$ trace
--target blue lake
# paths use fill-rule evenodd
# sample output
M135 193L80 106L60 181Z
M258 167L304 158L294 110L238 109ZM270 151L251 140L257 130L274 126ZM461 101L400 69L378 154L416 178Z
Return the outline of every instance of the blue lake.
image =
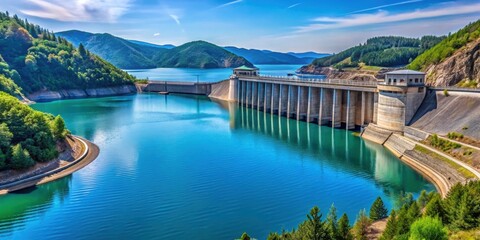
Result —
M325 213L333 202L341 215L345 211L353 222L359 209L368 208L377 196L381 196L390 209L405 191L417 194L423 189L434 190L433 186L381 146L367 142L347 131L286 119L230 104L213 102L205 97L175 95L139 94L132 96L57 101L32 105L35 109L63 116L72 133L87 138L102 148L98 159L83 169L66 178L25 191L0 197L0 239L235 239L245 231L258 239L265 239L269 232L292 228L302 221L313 206L318 205Z
M197 81L197 75L200 82L215 82L228 79L232 73L232 69L228 68L208 69L173 68L157 68L154 69L125 70L129 73L140 79L145 79L163 81L185 81L192 82ZM287 76L288 73L293 73L303 65L255 65L260 69L260 73L264 75L281 76Z

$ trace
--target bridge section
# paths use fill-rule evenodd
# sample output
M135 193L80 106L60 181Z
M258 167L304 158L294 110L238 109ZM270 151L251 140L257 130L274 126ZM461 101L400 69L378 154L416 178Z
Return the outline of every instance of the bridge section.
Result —
M259 76L235 76L230 79L230 100L238 102L239 105L282 116L299 120L321 124L329 124L334 127L338 127L345 126L346 129L352 129L358 126L363 126L369 123L376 123L376 114L375 107L378 102L377 86L377 82L363 82L347 80L327 79L305 79Z

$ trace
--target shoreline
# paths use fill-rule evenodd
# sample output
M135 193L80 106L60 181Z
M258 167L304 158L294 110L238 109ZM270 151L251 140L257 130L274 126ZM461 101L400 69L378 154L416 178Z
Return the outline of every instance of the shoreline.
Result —
M91 142L81 137L71 135L75 140L80 142L83 146L84 152L76 159L70 163L64 166L33 176L0 186L0 195L6 194L23 189L36 186L57 180L67 176L81 169L89 164L95 160L98 156L100 151L98 146Z

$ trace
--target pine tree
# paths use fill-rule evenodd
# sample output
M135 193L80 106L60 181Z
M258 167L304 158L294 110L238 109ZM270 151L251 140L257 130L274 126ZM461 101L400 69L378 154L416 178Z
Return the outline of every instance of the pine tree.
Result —
M395 210L392 210L387 222L386 227L380 239L383 240L390 240L394 238L397 234L398 230L397 223L397 218Z
M310 226L310 230L307 234L308 239L314 240L318 240L323 239L328 235L325 229L324 224L321 219L322 218L322 214L320 212L319 208L316 206L311 209L309 216L308 214L307 216L308 220L307 220Z
M336 209L333 203L330 208L329 212L327 216L326 227L327 228L330 239L338 239L338 231L337 218Z
M407 213L408 213L408 209L406 204L402 206L402 207L399 211L397 217L397 231L398 235L400 235L408 233L410 228L410 224Z
M249 235L245 232L244 232L240 238L240 240L250 240L251 239Z
M344 213L341 217L338 222L338 240L352 240L353 238L353 236L350 231L351 229L351 228L347 214Z
M367 216L365 209L362 209L359 213L356 220L354 227L353 227L356 239L359 240L365 240L369 238L367 238L368 228L371 223L371 221Z
M411 224L419 218L421 217L421 212L419 207L417 203L415 201L413 204L412 203L408 209L407 216L410 224Z
M426 190L422 190L420 195L417 201L417 202L419 205L420 209L423 209L427 204L429 200L429 194L427 194Z
M82 57L86 56L86 50L82 43L81 42L78 48L79 53Z
M425 211L424 216L437 217L441 219L443 221L441 222L446 222L446 217L444 208L442 204L442 200L440 196L439 195L435 195L428 203L425 208Z
M371 207L370 210L370 215L369 213L370 219L372 219L374 221L385 218L388 216L388 211L385 206L380 196L374 202Z

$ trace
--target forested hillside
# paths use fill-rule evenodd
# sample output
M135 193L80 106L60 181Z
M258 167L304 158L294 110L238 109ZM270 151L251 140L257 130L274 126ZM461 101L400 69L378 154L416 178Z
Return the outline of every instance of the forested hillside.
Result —
M141 45L109 34L95 34L73 30L72 31L60 32L55 35L57 35L65 38L70 41L76 46L83 44L86 49L95 54L101 57L114 65L123 69L134 69L155 68L156 64L152 60L153 56L167 50L166 48L157 47L145 45Z
M169 50L154 57L154 61L158 63L158 67L201 68L225 68L236 67L244 65L251 67L254 65L244 58L236 55L216 45L203 41L193 41Z
M328 57L317 59L311 64L317 67L325 67L332 66L336 68L357 67L362 63L370 66L393 67L406 65L414 59L420 54L426 50L434 46L443 39L443 37L429 36L425 36L419 39L393 36L388 36L386 37L376 37L368 39L366 43L353 47Z
M4 60L0 62L0 74L12 79L26 94L40 90L83 89L102 87L108 87L129 84L133 83L134 78L128 74L88 51L82 45L77 49L73 45L63 38L59 37L37 25L32 24L25 20L19 19L16 15L12 17L5 13L0 13L0 54ZM2 86L6 85L9 93L18 89L7 80L1 78Z
M56 141L64 138L67 133L65 129L65 125L62 118L39 112L32 109L15 98L5 93L0 92L0 170L7 169L24 169L32 166L37 162L45 162L53 159L58 156L58 152L56 148Z

